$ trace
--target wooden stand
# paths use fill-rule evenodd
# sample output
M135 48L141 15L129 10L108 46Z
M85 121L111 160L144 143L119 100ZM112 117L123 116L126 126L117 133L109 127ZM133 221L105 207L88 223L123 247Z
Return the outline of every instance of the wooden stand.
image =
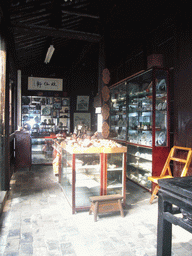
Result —
M90 197L91 202L92 202L89 212L89 214L94 213L94 220L96 223L97 219L97 215L100 213L105 213L117 211L120 211L122 217L124 217L123 209L122 206L121 201L123 198L124 197L119 194L115 194L117 195L107 195Z

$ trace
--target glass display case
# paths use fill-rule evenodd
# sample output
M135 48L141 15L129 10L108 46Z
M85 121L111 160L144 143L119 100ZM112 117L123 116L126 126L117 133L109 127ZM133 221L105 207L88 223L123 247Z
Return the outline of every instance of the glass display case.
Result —
M127 149L126 147L114 148L109 148L99 147L83 148L66 148L56 144L53 148L57 148L57 153L61 154L61 165L59 177L60 182L66 196L72 208L72 214L79 210L85 209L89 209L91 204L89 197L110 194L119 194L123 195L125 204L126 188L125 190L126 172L126 153Z
M111 89L111 102L110 121L110 126L111 130L110 131L112 135L115 139L122 140L126 140L127 135L127 131L126 108L127 108L126 99L127 95L126 90L127 90L126 85L126 81L124 81L117 85L112 88Z
M151 189L151 183L147 178L148 176L160 174L169 152L170 145L169 130L169 70L162 68L153 68L126 79L115 87L111 87L111 101L112 107L111 126L111 130L113 130L113 101L115 88L118 90L120 86L125 85L127 90L126 103L126 117L127 121L126 134L123 141L126 142L128 148L127 153L127 177L135 181L148 189ZM118 140L118 136L113 138Z

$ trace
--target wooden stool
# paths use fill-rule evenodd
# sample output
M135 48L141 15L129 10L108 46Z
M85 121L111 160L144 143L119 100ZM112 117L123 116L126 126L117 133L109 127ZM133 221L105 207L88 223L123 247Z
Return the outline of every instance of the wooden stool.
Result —
M89 214L94 213L94 220L96 223L97 219L97 215L100 213L105 213L109 212L120 211L122 217L124 217L123 209L122 206L121 201L123 198L124 197L119 194L114 194L116 195L108 195L96 196L90 197L90 201L92 202L89 212Z

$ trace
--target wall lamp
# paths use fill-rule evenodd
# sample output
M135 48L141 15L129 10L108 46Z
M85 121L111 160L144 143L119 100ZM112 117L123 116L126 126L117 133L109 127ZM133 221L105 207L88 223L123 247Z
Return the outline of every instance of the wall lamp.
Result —
M45 61L44 61L46 64L49 63L51 58L53 54L55 49L53 45L49 45L51 46L49 47L46 55Z

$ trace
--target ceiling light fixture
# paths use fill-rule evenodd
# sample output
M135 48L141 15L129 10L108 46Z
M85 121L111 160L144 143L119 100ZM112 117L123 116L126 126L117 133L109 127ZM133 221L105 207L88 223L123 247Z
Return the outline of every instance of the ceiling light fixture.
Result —
M46 55L45 61L44 61L46 64L49 63L51 58L53 54L55 49L53 45L49 45L51 46L49 47Z

